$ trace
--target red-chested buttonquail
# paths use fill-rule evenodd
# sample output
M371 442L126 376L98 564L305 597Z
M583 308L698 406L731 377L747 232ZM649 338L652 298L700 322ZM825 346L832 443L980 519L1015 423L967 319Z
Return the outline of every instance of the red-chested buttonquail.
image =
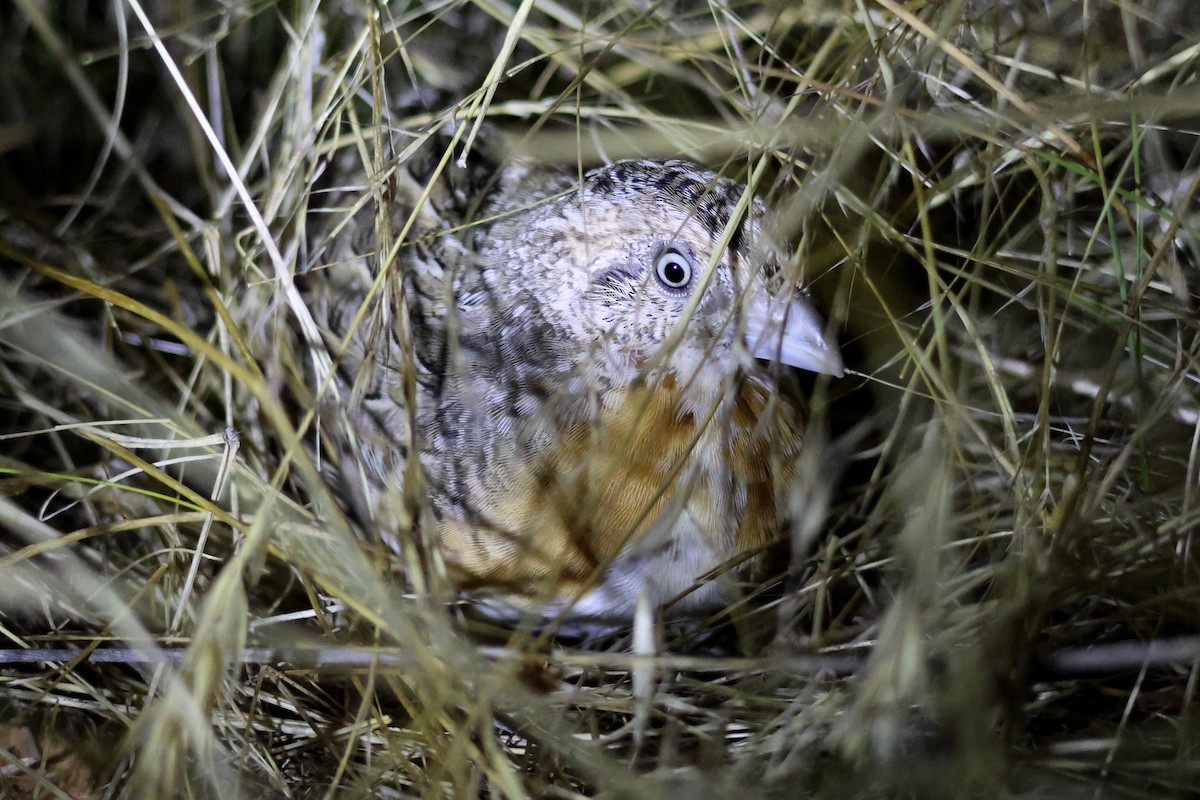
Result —
M765 207L739 184L686 161L622 161L585 172L525 165L448 167L434 180L431 168L404 164L388 173L383 192L344 190L350 217L325 225L309 277L315 309L333 348L349 334L346 352L335 352L337 393L343 408L339 473L340 486L360 518L395 546L413 531L398 503L405 480L420 480L427 512L421 520L460 588L489 588L545 613L606 617L628 617L643 593L656 607L692 588L668 611L684 613L715 608L731 599L729 576L696 582L726 561L763 548L781 531L781 502L802 445L803 415L776 385L780 364L841 376L842 362L817 312L784 276L785 253L764 228ZM383 196L392 204L384 225L399 242L389 260L371 198ZM753 557L733 574L753 572ZM409 467L409 442L420 470Z

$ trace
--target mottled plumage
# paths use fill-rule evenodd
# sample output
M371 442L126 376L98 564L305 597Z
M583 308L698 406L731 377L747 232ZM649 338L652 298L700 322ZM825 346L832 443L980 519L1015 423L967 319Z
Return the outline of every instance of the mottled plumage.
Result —
M433 537L459 586L531 598L533 606L551 614L572 600L574 615L627 617L642 593L659 606L731 558L762 548L781 530L776 503L802 445L802 414L778 389L767 360L840 375L842 363L818 316L781 276L785 254L764 229L764 206L741 185L684 161L623 161L585 173L525 166L449 168L425 191L432 169L418 161L395 170L389 179L391 234L402 232L419 197L426 195L385 276L378 281L376 219L371 201L318 249L309 288L333 348L352 330L335 379L349 433L327 423L326 436L342 443L339 479L355 512L391 542L412 533L398 503L405 480L421 480ZM671 607L676 612L710 608L728 601L727 581L712 579ZM407 313L412 345L404 341L401 307ZM358 316L373 285L379 296ZM409 464L409 445L415 447L420 470ZM406 395L405 369L415 378Z

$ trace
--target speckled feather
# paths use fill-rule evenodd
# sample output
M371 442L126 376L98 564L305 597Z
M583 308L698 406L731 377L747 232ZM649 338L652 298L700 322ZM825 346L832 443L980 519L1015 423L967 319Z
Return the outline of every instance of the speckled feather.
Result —
M840 374L836 350L824 340L818 318L780 277L784 253L764 229L765 208L756 198L736 220L745 187L684 161L623 161L587 172L534 168L521 163L447 168L418 207L431 167L419 159L392 173L391 188L395 198L386 221L394 235L415 219L373 303L357 318L377 275L376 219L370 202L319 248L308 286L333 348L350 333L335 380L342 411L325 430L342 448L338 478L355 512L397 548L413 526L398 504L405 481L419 480L443 558L461 588L492 590L550 614L570 603L576 616L627 617L642 593L656 606L692 589L670 610L684 612L718 606L732 597L729 580L696 581L728 560L763 548L780 530L777 501L802 445L801 412L782 395L761 356ZM404 364L410 364L412 395L405 395ZM411 346L402 334L401 309L407 314ZM410 467L409 446L418 452L419 474ZM728 248L718 247L732 218ZM753 573L754 557L739 572Z

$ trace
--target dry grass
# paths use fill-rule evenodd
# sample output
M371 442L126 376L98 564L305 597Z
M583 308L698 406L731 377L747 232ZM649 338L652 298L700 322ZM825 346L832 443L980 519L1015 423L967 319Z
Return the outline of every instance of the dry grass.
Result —
M195 2L16 3L0 11L0 300L2 711L0 793L19 797L200 796L779 797L904 796L1194 797L1200 774L1200 561L1193 535L1200 525L1199 12L1189 0L1068 2L544 3ZM312 463L304 300L288 288L307 255L306 211L336 150L381 165L381 125L420 136L459 120L465 142L480 119L525 154L581 165L628 155L684 155L755 180L795 239L813 292L835 320L853 373L813 401L827 434L809 444L790 569L735 618L661 634L659 646L581 648L525 632L472 630L358 539Z

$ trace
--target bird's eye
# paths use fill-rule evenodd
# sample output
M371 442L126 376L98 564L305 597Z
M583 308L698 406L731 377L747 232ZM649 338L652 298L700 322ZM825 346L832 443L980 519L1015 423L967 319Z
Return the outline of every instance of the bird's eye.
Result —
M669 248L664 250L658 255L655 266L656 276L660 283L667 288L676 290L685 288L691 281L693 269L690 260L675 248Z

